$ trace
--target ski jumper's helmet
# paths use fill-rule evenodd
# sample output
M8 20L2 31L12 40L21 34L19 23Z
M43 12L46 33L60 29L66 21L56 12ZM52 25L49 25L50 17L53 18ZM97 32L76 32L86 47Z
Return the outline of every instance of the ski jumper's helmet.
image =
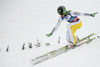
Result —
M59 15L67 14L67 11L65 7L63 6L59 6L57 10L57 11Z

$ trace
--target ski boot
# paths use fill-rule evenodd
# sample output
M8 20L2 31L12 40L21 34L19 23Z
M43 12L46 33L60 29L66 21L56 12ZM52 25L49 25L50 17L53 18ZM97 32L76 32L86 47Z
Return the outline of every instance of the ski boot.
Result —
M77 45L72 43L71 41L70 43L65 47L74 49Z

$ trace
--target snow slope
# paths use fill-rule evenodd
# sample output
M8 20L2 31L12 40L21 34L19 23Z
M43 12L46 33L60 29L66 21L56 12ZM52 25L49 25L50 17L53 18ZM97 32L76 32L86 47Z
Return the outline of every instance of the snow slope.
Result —
M32 67L30 60L40 55L48 52L66 45L66 36L65 38L66 32L66 24L68 24L64 21L54 35L50 37L49 38L44 35L48 33L49 33L55 25L59 16L56 11L58 6L62 5L66 6L67 10L72 10L82 12L92 13L95 12L100 12L100 7L99 0L58 0L0 0L0 67ZM72 50L57 57L51 59L38 65L34 66L35 67L63 67L61 66L66 67L66 66L73 67L81 66L82 67L90 67L88 66L95 67L100 67L100 63L99 65L100 59L100 55L99 48L100 48L99 44L100 39L98 39L86 45L84 45L76 49ZM94 17L79 16L80 19L82 20L83 24L82 28L77 31L76 30L76 35L78 35L80 39L81 38L94 32L95 33L100 33L100 26L99 19L100 15L99 14L95 16L97 17L92 18ZM36 43L36 39L40 39L39 40L41 43L41 47L39 48L34 47L31 49L28 48L28 44L30 41L33 45ZM61 44L57 44L57 42L59 35L61 38ZM21 51L23 43L25 43L25 50ZM52 45L47 47L46 48L45 43L46 43L50 43ZM9 52L6 52L6 49L9 44Z
M100 39L97 39L93 41L89 44L85 44L75 49L69 51L65 53L53 58L41 63L34 66L35 67L67 67L65 66L74 67L79 67L77 66L84 67L90 67L88 66L93 67L98 67L100 66L99 61L100 63L100 47L99 42L100 44ZM31 59L36 57L37 56L41 55L48 52L50 50L46 50L47 49L46 48L40 49L25 50L21 51L22 50L18 51L13 51L15 52L11 51L7 53L5 52L1 53L3 52L0 52L0 67L33 67L31 63ZM52 48L54 47L50 47L48 49ZM44 49L45 49L44 51L43 49Z

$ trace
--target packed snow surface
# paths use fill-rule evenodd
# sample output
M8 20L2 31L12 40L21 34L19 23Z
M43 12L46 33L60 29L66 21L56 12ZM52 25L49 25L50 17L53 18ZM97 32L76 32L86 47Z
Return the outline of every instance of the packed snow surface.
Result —
M38 56L59 48L63 46L67 45L66 36L66 32L67 30L66 25L68 24L66 21L62 22L62 23L58 30L50 37L46 37L46 34L51 32L51 31L57 22L59 15L57 14L57 10L58 6L63 5L65 6L67 10L71 10L84 13L91 13L98 12L98 13L95 17L83 16L79 16L82 22L82 27L78 30L77 30L75 34L78 35L79 38L82 38L92 33L94 33L99 34L100 32L100 14L99 16L100 10L100 0L0 0L0 67L33 67L32 63L31 65L31 60ZM41 63L34 66L35 67L100 67L100 38L96 39L90 43L89 44L85 44L77 48L53 58ZM37 41L37 38L41 44L41 46L37 48L33 45L35 45ZM28 49L29 43L32 43L33 46L32 49ZM22 50L22 47L25 42L25 50ZM59 36L61 41L59 45L58 43L58 40ZM46 46L45 43L50 43L50 46ZM6 50L9 45L9 50L7 53Z

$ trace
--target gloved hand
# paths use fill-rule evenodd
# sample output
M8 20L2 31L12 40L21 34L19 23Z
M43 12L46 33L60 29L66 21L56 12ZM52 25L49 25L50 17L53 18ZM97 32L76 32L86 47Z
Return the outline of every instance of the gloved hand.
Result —
M96 12L94 13L92 13L91 16L94 17L96 17L94 16L98 13Z
M51 33L45 35L48 37L49 37L53 34Z

